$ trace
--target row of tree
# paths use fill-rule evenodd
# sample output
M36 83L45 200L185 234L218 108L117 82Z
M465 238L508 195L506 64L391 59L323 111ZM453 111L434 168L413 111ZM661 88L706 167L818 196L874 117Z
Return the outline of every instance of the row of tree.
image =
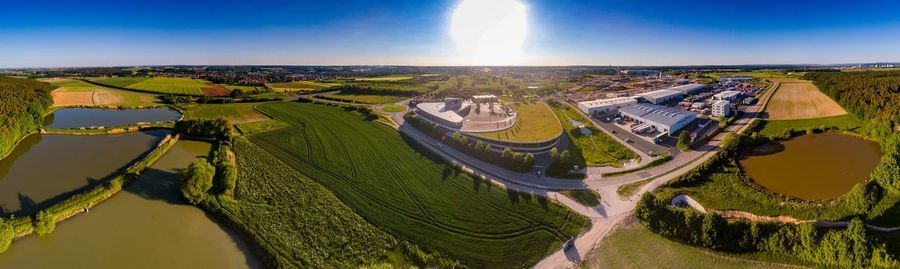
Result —
M5 156L6 153L12 149L17 141L22 137L28 134L36 131L42 126L44 115L53 102L50 92L55 88L51 84L28 79L5 77L0 77L0 157Z
M635 209L635 215L644 226L655 233L690 244L728 252L739 253L762 251L791 255L807 262L829 267L856 268L887 268L900 266L897 260L889 253L887 248L880 238L869 233L860 219L853 219L846 230L820 230L810 223L800 225L766 222L750 222L741 220L727 221L715 213L703 213L690 209L677 208L669 205L669 200L656 198L651 192L641 197Z

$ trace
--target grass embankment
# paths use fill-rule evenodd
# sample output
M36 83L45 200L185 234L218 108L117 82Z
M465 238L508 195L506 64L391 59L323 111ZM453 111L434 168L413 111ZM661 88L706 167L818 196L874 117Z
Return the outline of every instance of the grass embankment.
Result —
M34 232L41 226L46 227L46 223L53 223L52 228L57 223L80 213L84 212L122 190L122 188L140 175L143 171L166 153L178 140L178 136L166 136L153 150L146 154L143 158L126 168L123 174L114 177L103 184L74 195L48 207L40 211L46 213L45 218L38 218L39 213L34 216L20 216L6 221L15 237L16 238L28 235ZM0 232L7 232L2 230L4 225L0 225ZM6 249L0 249L1 254Z
M407 98L402 96L382 95L362 94L340 93L337 94L326 94L318 95L315 97L328 100L351 103L373 104L377 104L396 103Z
M601 196L597 193L591 190L561 190L557 192L570 198L583 205L591 207L599 205L601 200Z
M43 133L52 134L81 135L96 135L117 134L163 128L174 128L174 122L160 122L162 123L143 124L109 127L86 128L60 129L45 129Z
M256 103L232 103L228 104L202 104L190 106L184 106L184 119L209 119L224 118L228 120L232 123L246 123L266 120L270 118L254 109L254 106L259 105Z
M810 129L821 129L824 127L833 127L838 129L849 130L855 129L861 126L862 122L854 116L850 114L845 115L808 119L786 120L768 120L762 121L763 128L759 131L760 135L771 136L780 136L786 131L801 132Z
M304 91L317 91L319 90L342 85L338 83L325 82L307 81L293 81L295 82L271 83L266 84L266 86L275 91L287 92Z
M600 166L606 166L621 167L623 161L638 158L637 154L627 148L602 131L593 127L592 123L576 112L572 111L567 107L551 106L558 119L562 124L571 141L570 145L568 149L575 160L575 164L583 163L582 167L587 166L591 167ZM580 129L572 124L569 119L581 122L592 134L588 136L582 135ZM583 162L579 162L578 159L583 159Z
M408 241L449 256L469 266L483 268L506 268L531 266L545 255L559 248L561 242L578 233L588 223L586 219L542 197L499 189L479 180L457 172L452 166L437 162L431 155L418 153L412 144L394 130L382 125L364 120L360 114L333 107L300 103L271 103L258 106L265 113L293 126L250 136L252 142L284 162L295 170L323 185L369 222L401 240Z
M201 79L158 77L114 77L112 78L89 78L88 80L94 83L116 87L155 93L184 95L201 96L201 95L214 96L228 95L229 90L217 85Z
M651 181L651 179L644 179L646 180L642 180L626 184L620 185L617 189L617 194L625 198L629 197L635 194L642 187Z
M797 266L770 262L775 261L790 260L790 257L777 257L760 254L753 254L737 255L712 251L697 247L690 246L669 240L648 230L638 223L633 217L629 217L620 227L605 238L581 263L581 268L619 268L623 269L632 268L797 268Z
M472 134L482 137L499 140L519 142L535 142L546 141L559 136L563 131L561 124L552 110L544 102L530 102L528 103L516 103L511 106L517 111L518 115L516 123L511 128L504 130L495 132L473 133Z
M157 101L157 95L139 92L129 91L111 88L88 83L80 80L70 79L52 79L54 80L46 80L57 87L52 93L54 101L54 107L95 107L126 108L149 107L161 106Z

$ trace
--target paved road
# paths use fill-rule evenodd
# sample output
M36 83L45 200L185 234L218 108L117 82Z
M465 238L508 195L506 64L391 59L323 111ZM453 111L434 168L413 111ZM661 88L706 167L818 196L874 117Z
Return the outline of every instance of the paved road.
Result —
M773 92L771 87L755 106L746 107L744 115L731 126L696 150L680 154L671 161L657 167L617 177L605 179L591 178L584 180L570 180L541 177L528 173L518 173L506 170L474 158L445 145L407 124L404 124L403 113L394 113L390 116L399 124L398 131L416 141L436 154L476 176L484 178L493 184L518 191L540 195L556 200L574 211L591 219L592 224L590 229L576 237L575 247L566 252L560 250L541 260L534 268L565 268L574 265L584 257L610 232L611 228L633 210L639 197L644 194L689 171L710 158L716 153L725 136L731 133L744 131L756 117ZM553 191L560 189L589 189L599 192L603 198L600 205L593 207L586 207L563 195L559 195ZM630 197L620 197L615 190L622 185L643 180L652 180Z

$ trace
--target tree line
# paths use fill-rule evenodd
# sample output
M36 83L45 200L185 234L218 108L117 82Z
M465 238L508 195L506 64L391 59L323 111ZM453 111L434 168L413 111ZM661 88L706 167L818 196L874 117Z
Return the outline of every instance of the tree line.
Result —
M37 131L43 124L43 119L44 115L53 102L50 92L56 87L48 83L33 80L7 77L0 77L0 156L3 156L14 147L15 143L22 137L30 133Z

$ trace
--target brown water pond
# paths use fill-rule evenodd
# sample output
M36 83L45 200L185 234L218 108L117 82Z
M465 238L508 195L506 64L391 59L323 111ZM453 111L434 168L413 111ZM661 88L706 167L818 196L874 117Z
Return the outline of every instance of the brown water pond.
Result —
M848 192L855 184L866 182L869 178L871 172L878 163L882 154L877 143L846 135L836 134L818 134L802 136L786 141L750 148L743 151L740 158L740 163L746 173L754 182L771 191L807 200L819 200L836 198Z
M0 268L261 268L259 261L247 251L247 245L230 232L214 222L202 210L184 203L178 190L178 173L196 158L208 156L211 144L192 141L180 141L164 156L144 172L142 176L113 197L90 210L58 224L53 234L43 237L32 235L16 240L7 252L0 255Z
M118 173L151 149L165 136L171 132L165 130L154 130L145 132L139 132L117 135L85 136L32 134L23 139L8 156L0 160L0 213L0 217L12 214L20 215L31 214L82 189L98 185Z

